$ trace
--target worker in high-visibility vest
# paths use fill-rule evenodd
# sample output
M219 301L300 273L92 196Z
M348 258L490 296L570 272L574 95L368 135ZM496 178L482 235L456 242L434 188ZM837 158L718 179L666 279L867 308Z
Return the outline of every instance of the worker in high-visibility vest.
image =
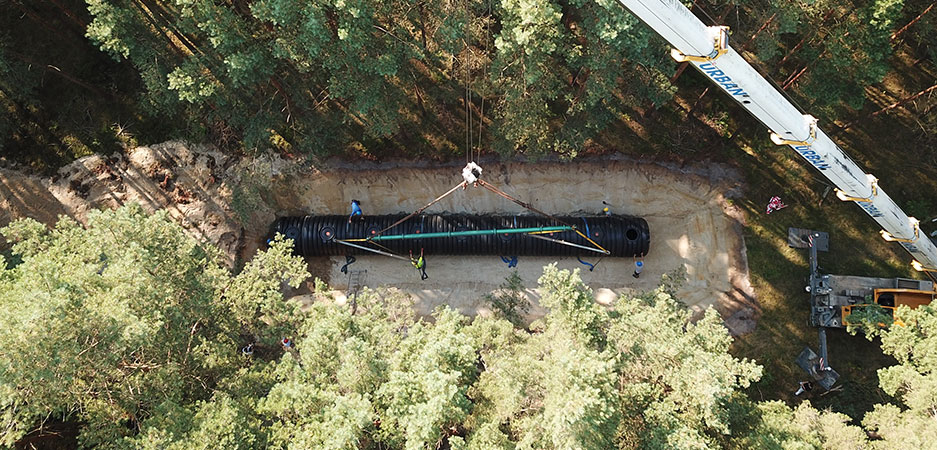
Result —
M423 249L421 248L420 254L418 258L414 258L412 250L410 252L410 256L411 264L421 272L421 279L424 280L428 278L425 269L426 263L423 254Z

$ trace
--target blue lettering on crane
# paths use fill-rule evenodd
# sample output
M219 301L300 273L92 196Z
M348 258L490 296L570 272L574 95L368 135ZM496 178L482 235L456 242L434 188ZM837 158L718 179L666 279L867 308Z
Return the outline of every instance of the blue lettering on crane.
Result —
M746 97L750 96L743 89L733 82L731 77L727 76L724 72L718 69L711 63L699 64L699 68L711 78L715 82L721 86L732 95ZM816 168L822 171L830 168L830 165L808 145L792 146L796 151ZM862 208L872 217L882 217L885 215L870 202L855 202Z
M702 64L698 67L711 78L715 82L721 86L733 96L740 96L747 97L748 95L743 89L733 82L732 78L727 75L722 71L718 69L711 63L706 63Z
M803 145L799 146L793 146L793 148L815 167L819 170L826 170L830 167L821 156L818 155L815 151L811 150L809 145ZM857 201L855 202L872 217L883 217L884 215L881 211L870 202Z
M855 202L863 209L872 217L882 217L885 215L881 211L876 208L871 202Z
M811 149L809 145L793 146L793 148L802 156L815 167L820 170L825 170L831 167L829 165L821 156Z

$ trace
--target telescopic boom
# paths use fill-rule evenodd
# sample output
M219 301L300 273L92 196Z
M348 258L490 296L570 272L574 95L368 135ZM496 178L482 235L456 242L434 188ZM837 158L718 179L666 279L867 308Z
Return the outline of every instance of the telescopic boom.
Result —
M899 242L914 258L912 265L916 270L937 271L937 248L919 228L918 220L905 214L901 209L877 184L877 179L859 168L817 125L816 119L802 113L735 51L728 44L728 28L719 26L707 27L678 0L618 0L627 8L673 46L672 55L677 61L690 63L771 130L771 140L776 144L789 146L836 186L838 199L855 202L882 227L881 235L886 240Z

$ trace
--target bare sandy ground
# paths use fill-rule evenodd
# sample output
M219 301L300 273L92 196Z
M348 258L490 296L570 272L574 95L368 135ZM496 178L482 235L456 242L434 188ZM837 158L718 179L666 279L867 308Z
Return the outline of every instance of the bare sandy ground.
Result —
M605 258L591 271L572 257L521 257L517 269L534 304L529 318L541 317L544 312L537 304L537 281L545 265L555 262L562 268L581 269L580 276L594 290L598 302L611 305L619 295L656 289L663 274L682 272L686 276L677 296L698 314L713 305L722 313L734 334L746 333L754 326L755 301L749 281L743 242L736 213L723 196L733 185L732 180L714 181L709 177L678 172L654 165L611 161L582 163L496 164L485 167L484 178L509 194L550 214L601 213L603 201L612 205L612 212L643 217L648 221L651 233L650 253L644 258L645 269L640 278L633 278L633 258ZM365 214L386 214L415 211L460 182L459 167L431 168L420 167L362 171L336 170L318 173L299 181L297 205L310 214L347 214L350 198L361 199ZM367 271L364 286L393 286L415 297L418 310L426 314L443 303L468 314L490 314L483 296L497 289L511 270L496 256L463 257L433 256L427 258L428 280L421 281L418 272L405 262L377 255L360 257L349 269ZM467 188L434 205L426 212L507 213L528 213L523 208L482 188ZM326 266L325 274L341 302L348 285L348 276L339 272L345 258L335 257Z
M93 154L61 169L56 177L43 179L0 169L0 226L17 217L32 217L50 225L62 213L83 221L92 208L111 208L134 201L151 210L164 209L197 237L221 247L232 267L252 257L276 216L310 214L347 214L352 197L362 200L365 214L388 214L414 211L460 182L461 165L392 167L371 164L369 169L354 170L332 162L327 170L299 169L295 163L276 158L237 160L207 147L171 141L105 157ZM486 181L550 214L598 214L606 201L615 213L644 217L650 225L651 243L641 278L632 278L632 258L603 258L592 272L574 258L521 257L517 269L534 304L529 319L541 316L536 288L543 266L555 262L562 268L581 269L581 278L593 288L598 302L611 305L620 295L656 289L662 275L680 271L685 279L677 297L698 313L714 305L735 335L751 331L758 309L749 281L739 214L726 200L725 194L736 191L739 183L729 171L716 165L682 168L623 161L597 161L570 163L482 163ZM448 257L428 256L428 280L421 281L416 270L406 262L379 256L361 256L351 269L366 271L365 286L392 286L415 297L418 310L426 314L443 303L468 314L490 314L482 298L502 284L511 271L498 257ZM526 213L521 207L481 188L470 188L453 194L426 212ZM309 261L311 273L328 281L339 301L343 301L349 278L339 271L345 258L315 258ZM235 212L235 192L246 184L261 186L256 203L249 206L248 219Z

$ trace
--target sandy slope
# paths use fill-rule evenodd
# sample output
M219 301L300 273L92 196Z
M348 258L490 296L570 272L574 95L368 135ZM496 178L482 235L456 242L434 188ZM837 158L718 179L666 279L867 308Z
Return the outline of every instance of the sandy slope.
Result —
M115 206L134 200L151 210L164 208L199 238L221 245L230 264L251 257L276 216L302 214L345 214L351 197L362 200L365 214L384 214L414 211L461 181L459 165L376 165L364 170L341 169L342 163L329 163L330 169L298 169L293 163L274 158L258 162L234 160L205 147L172 142L129 150L123 155L86 157L62 169L55 179L40 179L0 169L0 225L15 217L30 216L49 223L61 212L83 220L90 208ZM654 289L663 274L683 270L686 278L678 297L696 312L715 305L736 335L753 329L757 306L749 282L739 215L725 200L725 194L736 190L738 183L732 173L718 166L703 166L687 169L624 161L596 161L572 163L483 163L485 179L514 196L552 214L598 213L607 201L615 213L644 217L650 224L651 250L645 258L646 268L640 279L632 278L633 259L604 258L592 273L574 258L522 257L518 269L531 299L537 300L536 281L545 265L555 261L563 268L581 268L584 281L594 288L598 302L609 304L623 293ZM444 303L470 314L489 312L481 298L501 284L510 271L498 257L428 257L429 280L423 281L407 263L379 256L361 256L351 269L367 271L366 286L391 285L414 296L421 311L427 312ZM479 187L457 192L427 212L524 213L522 208ZM262 203L253 206L242 228L231 206L235 185L246 180L262 186ZM339 270L344 258L316 258L310 261L311 272L329 282L341 302L349 280ZM531 319L544 312L535 306Z
M711 181L701 176L678 172L653 165L613 161L600 163L493 164L485 168L484 178L513 196L551 214L600 213L604 201L610 203L615 213L645 217L651 228L651 250L644 260L647 268L639 279L632 278L633 262L632 258L604 258L592 273L574 258L522 257L517 268L530 298L537 300L536 283L544 265L557 261L562 268L581 268L582 279L595 290L599 302L610 303L622 293L656 288L662 274L685 270L686 280L678 296L696 312L714 305L729 321L734 333L746 332L753 326L754 300L747 276L747 265L737 216L722 196L732 183ZM308 213L345 213L350 198L362 199L365 214L384 214L414 211L461 181L458 167L428 168L423 167L360 171L336 170L297 180L295 204ZM498 288L510 271L498 257L456 257L434 256L428 259L429 280L421 281L417 272L404 262L380 256L363 256L350 268L367 271L366 286L391 285L415 296L419 310L427 313L440 304L447 304L468 313L488 312L481 296ZM481 188L471 188L458 192L430 208L427 212L524 213L523 208ZM345 259L333 257L327 274L333 288L346 289L348 276L338 272ZM543 314L536 307L531 316Z

